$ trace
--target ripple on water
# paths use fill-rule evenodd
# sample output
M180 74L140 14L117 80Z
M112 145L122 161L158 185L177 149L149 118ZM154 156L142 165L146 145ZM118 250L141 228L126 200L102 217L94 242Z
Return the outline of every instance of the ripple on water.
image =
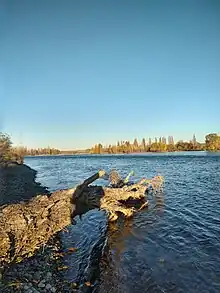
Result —
M159 173L165 176L165 188L164 193L150 199L150 208L140 212L130 221L125 223L122 221L108 231L106 236L106 220L103 213L96 211L92 211L83 216L83 221L77 220L77 225L71 227L70 232L62 235L63 243L66 248L74 246L79 248L77 253L71 255L64 261L70 266L70 270L65 273L64 278L74 281L83 281L85 277L91 277L89 266L93 268L102 253L102 244L107 240L103 256L100 261L100 272L95 271L94 275L100 280L93 291L98 293L141 292L187 292L191 293L200 292L220 292L220 243L220 156L203 153L185 153L183 154L156 155L88 156L47 157L27 158L26 163L38 171L37 179L52 190L71 187L80 182L86 177L102 168L108 171L112 168L117 168L124 175L133 170L136 174L135 179L146 176L150 177ZM94 260L90 259L92 253Z

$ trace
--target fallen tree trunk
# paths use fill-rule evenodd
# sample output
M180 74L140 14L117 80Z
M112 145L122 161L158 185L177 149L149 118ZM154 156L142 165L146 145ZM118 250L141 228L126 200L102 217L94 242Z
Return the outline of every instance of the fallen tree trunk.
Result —
M0 211L0 262L9 262L16 260L25 255L30 255L41 245L47 242L50 238L50 237L70 224L74 216L82 214L95 207L100 206L100 197L102 194L102 188L96 188L89 191L88 185L103 175L105 171L100 171L89 178L75 188L67 190L63 190L55 192L50 195L39 195L27 202L24 202L3 206ZM95 201L89 202L88 198L91 191L96 192ZM92 196L91 199L95 200Z
M33 255L33 253L50 239L53 235L72 223L72 219L77 215L81 215L92 209L97 208L106 210L110 220L115 221L118 213L122 213L127 217L131 217L136 210L132 207L126 207L126 201L131 200L145 201L145 192L147 187L137 183L133 186L125 186L122 188L104 188L100 186L87 186L95 180L104 175L104 171L100 171L86 180L74 189L56 191L50 195L40 195L27 202L23 202L6 206L0 212L0 264L9 263L14 261L19 262L24 257Z

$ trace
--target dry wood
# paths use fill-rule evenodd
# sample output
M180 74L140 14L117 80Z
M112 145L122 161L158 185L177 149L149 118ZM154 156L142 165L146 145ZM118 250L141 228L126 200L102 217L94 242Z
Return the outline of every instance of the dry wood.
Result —
M104 175L104 171L100 171L86 180L75 188L67 190L56 191L50 195L39 195L28 201L8 205L0 210L0 263L9 263L13 261L20 261L25 256L31 256L41 245L46 244L53 235L72 223L73 217L83 214L92 209L97 208L106 210L110 221L116 220L119 212L128 217L132 216L135 211L134 207L127 207L126 202L131 199L140 201L145 199L145 193L147 186L136 184L133 186L125 186L122 188L107 188L99 186L87 186L95 180Z

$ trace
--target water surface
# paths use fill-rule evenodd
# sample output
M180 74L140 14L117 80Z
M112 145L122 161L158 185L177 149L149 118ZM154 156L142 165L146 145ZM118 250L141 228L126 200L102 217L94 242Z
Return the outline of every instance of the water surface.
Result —
M116 168L124 175L134 169L136 176L133 180L143 177L151 177L161 173L165 178L165 187L164 192L150 199L150 208L135 215L133 219L125 222L121 220L107 231L105 213L95 210L91 211L83 216L82 220L77 218L77 224L69 228L69 233L62 233L62 240L65 247L77 247L78 251L64 260L71 268L63 275L66 279L83 283L86 279L92 280L96 285L93 290L100 293L137 292L220 292L220 155L201 152L185 153L122 155L94 155L72 156L32 157L25 158L25 163L38 171L37 180L48 187L51 191L64 188L71 188L100 169L108 171L112 168ZM104 180L99 180L99 184L105 184ZM103 257L99 258L104 251Z

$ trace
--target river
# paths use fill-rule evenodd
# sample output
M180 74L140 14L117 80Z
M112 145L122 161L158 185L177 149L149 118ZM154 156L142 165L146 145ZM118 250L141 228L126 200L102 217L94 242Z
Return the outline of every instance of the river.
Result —
M90 211L80 219L76 218L76 225L69 227L69 232L62 232L62 244L66 247L77 247L77 251L63 260L70 267L64 274L64 279L82 283L89 280L96 285L90 288L90 292L104 293L169 292L214 292L220 292L220 155L203 152L185 152L181 153L122 155L89 155L29 157L25 158L25 164L38 171L37 180L52 191L65 188L71 188L100 169L108 171L112 168L116 168L123 175L127 175L132 169L135 173L134 180L144 177L151 177L158 174L163 175L165 179L165 187L163 193L149 198L150 204L149 208L137 213L133 219L125 222L121 219L107 230L105 213L97 210ZM105 184L105 180L99 179L96 183Z

